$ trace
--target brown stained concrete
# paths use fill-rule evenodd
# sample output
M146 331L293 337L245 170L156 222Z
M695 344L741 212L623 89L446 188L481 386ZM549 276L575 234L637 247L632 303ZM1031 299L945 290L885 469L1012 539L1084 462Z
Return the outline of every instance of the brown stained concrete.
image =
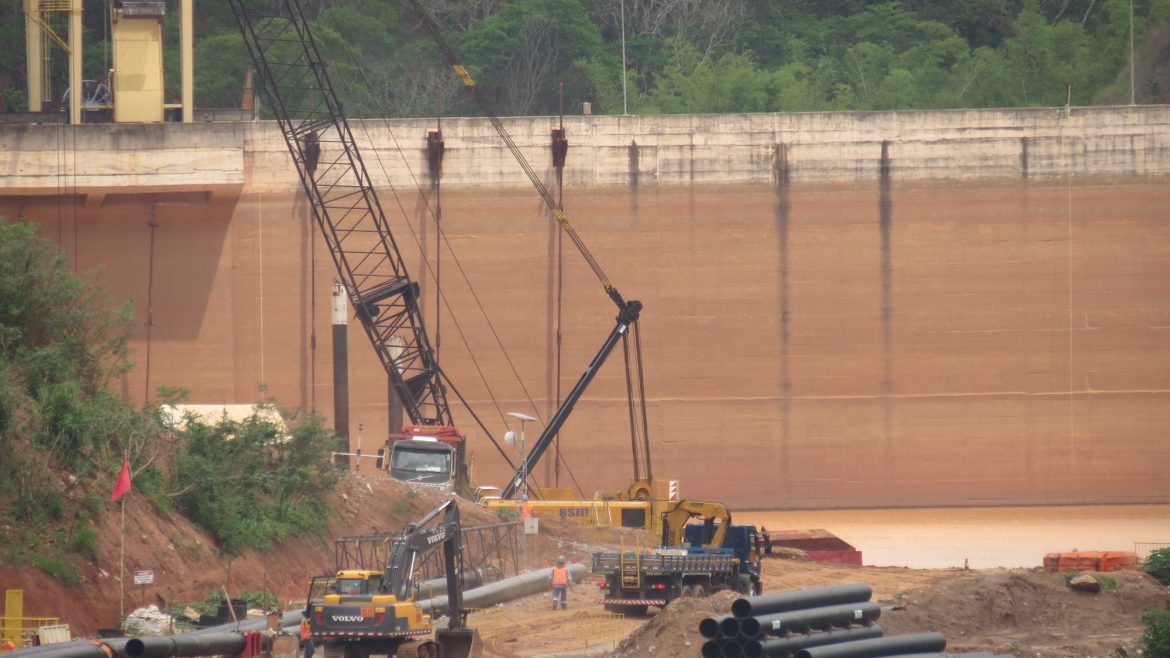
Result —
M641 326L655 476L680 479L682 496L770 508L921 505L1167 502L1170 496L1170 283L1170 188L1164 179L893 183L884 219L879 183L765 185L602 187L564 191L569 218L622 294L646 304ZM331 416L330 285L337 275L301 195L245 189L238 193L157 205L149 383L189 388L191 403L250 402L269 395L288 407L314 405ZM550 221L532 191L444 191L442 227L459 263L445 248L439 262L447 308L435 319L434 287L419 261L419 241L434 262L435 230L415 195L402 198L406 219L388 190L382 198L413 276L423 281L424 309L442 364L498 438L509 410L549 417L555 390ZM39 221L82 270L102 268L94 278L136 308L135 369L120 385L125 398L140 404L145 390L150 201L80 204L62 211L54 201L8 198L0 214ZM592 490L625 486L632 472L620 350L603 369L563 431L561 484ZM568 391L611 327L616 307L566 239L561 390ZM368 455L383 441L387 423L385 378L351 313L351 445L362 423L362 448ZM502 483L508 475L504 462L464 409L453 412L470 435L478 483ZM547 462L536 471L547 484L553 479ZM477 311L480 303L491 317L494 334ZM529 444L540 431L527 426Z

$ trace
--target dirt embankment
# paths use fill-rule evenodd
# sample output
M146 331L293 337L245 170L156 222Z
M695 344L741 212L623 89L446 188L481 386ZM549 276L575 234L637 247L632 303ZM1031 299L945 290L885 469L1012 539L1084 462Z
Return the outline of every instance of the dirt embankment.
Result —
M300 537L267 552L247 551L240 555L222 555L206 535L176 514L160 516L146 499L133 493L125 496L125 602L120 602L120 517L114 505L94 525L100 537L96 561L81 566L83 583L73 588L28 565L0 564L0 589L23 589L25 616L55 617L70 625L74 636L95 636L99 628L117 626L121 608L128 612L144 603L166 605L202 601L209 593L226 589L232 596L251 589L272 592L284 603L303 601L310 578L333 569L335 537L397 532L408 522L416 521L446 499L436 492L419 492L383 477L350 475L342 479L335 495L337 514L326 536ZM572 527L552 522L545 533L529 542L529 567L547 567L562 552L569 560L588 560L591 550L584 534ZM459 506L465 526L499 522L499 517L472 504ZM135 570L152 570L155 584L142 587L132 585Z

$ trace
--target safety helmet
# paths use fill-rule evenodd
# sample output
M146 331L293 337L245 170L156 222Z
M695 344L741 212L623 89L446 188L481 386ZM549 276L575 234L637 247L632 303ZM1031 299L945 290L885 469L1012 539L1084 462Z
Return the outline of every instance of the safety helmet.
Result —
M564 556L558 556L556 561L558 566L562 566L565 564L565 560Z

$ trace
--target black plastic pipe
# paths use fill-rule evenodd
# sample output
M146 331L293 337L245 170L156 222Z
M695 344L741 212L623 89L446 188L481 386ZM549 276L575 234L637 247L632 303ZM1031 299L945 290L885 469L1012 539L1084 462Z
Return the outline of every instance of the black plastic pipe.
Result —
M719 626L720 635L725 638L729 638L734 639L739 637L741 632L741 625L739 620L732 616L726 616L721 619Z
M813 630L826 630L833 627L844 628L854 625L867 625L880 618L881 608L876 602L859 602L783 612L744 619L740 623L742 637L755 638L764 635L780 635L787 632L804 633Z
M870 586L864 583L855 583L827 587L804 589L748 598L737 599L732 604L731 611L734 616L741 618L771 614L786 611L827 606L839 604L868 601L872 594Z
M178 656L229 656L241 653L245 647L245 636L237 633L210 633L201 635L180 634L176 635L130 639L126 644L125 651L130 658L170 658Z
M700 622L699 627L699 631L702 636L709 639L714 639L718 637L727 635L721 633L722 624L727 620L735 621L734 617L730 615L704 618ZM739 629L737 621L735 629L736 633L729 637L737 637Z
M127 642L128 638L109 638L98 641L75 640L70 642L17 649L3 654L7 658L96 658L125 657L124 646Z
M883 630L877 624L869 626L843 629L807 634L801 634L788 637L745 641L743 649L745 658L760 658L761 656L780 657L788 656L798 651L810 647L882 637Z
M911 654L938 653L946 648L946 638L940 633L921 633L885 637L838 644L832 644L802 649L795 654L796 658L886 658Z
M701 654L703 658L722 658L722 641L713 639L705 642L701 648Z
M743 655L741 643L735 640L720 640L721 646L721 654L722 658L742 658Z

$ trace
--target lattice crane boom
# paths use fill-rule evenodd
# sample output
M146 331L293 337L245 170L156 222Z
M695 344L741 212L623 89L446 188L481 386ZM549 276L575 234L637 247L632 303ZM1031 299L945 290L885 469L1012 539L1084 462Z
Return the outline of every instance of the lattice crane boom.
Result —
M325 239L339 275L363 327L412 423L451 426L452 420L446 394L418 304L419 286L409 276L372 182L319 53L298 0L229 0L247 46L310 203L312 214Z

